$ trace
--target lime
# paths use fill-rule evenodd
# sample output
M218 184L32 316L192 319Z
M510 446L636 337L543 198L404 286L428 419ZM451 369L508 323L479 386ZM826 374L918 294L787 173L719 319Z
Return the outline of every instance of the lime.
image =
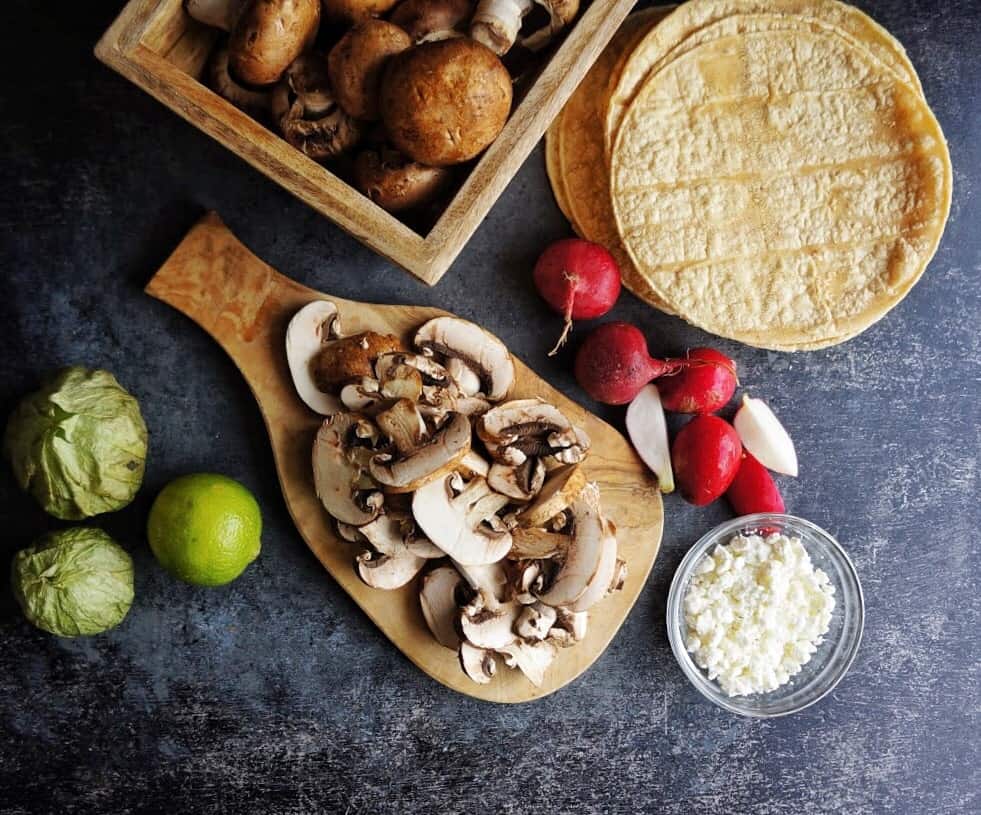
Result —
M206 586L224 585L236 579L260 553L261 514L254 496L241 484L223 475L201 473L179 477L166 486L156 498L150 512L147 531L150 546L156 558L165 569L178 578L192 584Z

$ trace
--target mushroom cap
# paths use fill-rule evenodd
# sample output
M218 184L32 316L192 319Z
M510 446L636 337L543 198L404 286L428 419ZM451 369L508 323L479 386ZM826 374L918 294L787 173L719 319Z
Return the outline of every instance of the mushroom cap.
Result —
M321 0L324 16L329 22L337 24L352 25L371 17L381 16L394 7L399 0Z
M229 53L227 45L215 50L208 65L209 86L218 94L241 110L256 119L267 119L271 102L271 93L266 89L257 89L243 85L233 78L229 71Z
M389 212L400 212L430 203L447 187L452 178L452 171L446 168L430 167L411 160L395 150L384 147L362 151L356 158L354 165L354 178L356 187L368 198Z
M278 81L288 68L313 41L318 31L320 19L320 3L316 0L252 0L240 15L229 38L230 68L232 74L242 82L258 86L270 85Z
M399 27L383 20L369 19L360 23L346 33L331 50L328 57L328 69L331 87L337 100L346 113L355 118L372 121L379 119L379 99L381 78L387 61L390 57L407 49L413 44L407 33Z
M385 335L367 331L327 343L313 362L313 379L322 390L327 391L352 383L363 384L362 379L373 377L375 360L383 354L394 352L402 348L402 342L393 335Z
M474 11L474 0L403 0L396 7L389 17L389 21L405 30L412 40L417 43L445 38L455 32L464 30Z
M414 160L430 166L445 166L466 161L478 155L497 137L507 120L512 102L511 77L496 55L484 46L470 39L458 38L420 44L390 59L382 84L381 95L381 113L388 135L394 146Z
M330 88L326 59L321 55L309 52L300 56L289 67L279 83L275 86L272 96L272 112L274 120L286 141L312 159L320 161L333 158L353 147L361 137L362 127L358 121L347 115L337 103Z
M417 330L413 341L416 347L426 352L438 354L449 359L459 358L479 376L483 392L490 401L499 401L505 397L513 384L515 377L515 367L507 347L496 337L474 323L455 317L438 317L428 321Z

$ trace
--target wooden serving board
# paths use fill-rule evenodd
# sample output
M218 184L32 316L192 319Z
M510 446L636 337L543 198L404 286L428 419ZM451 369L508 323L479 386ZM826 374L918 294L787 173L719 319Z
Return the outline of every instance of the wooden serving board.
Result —
M358 578L353 564L358 548L338 538L314 491L311 466L312 442L322 419L303 404L293 389L285 354L285 332L291 316L312 299L329 299L339 307L345 334L369 330L409 337L416 326L444 312L431 308L367 304L324 295L282 276L244 247L213 213L196 224L148 284L146 292L184 313L208 332L227 352L250 385L266 424L284 497L297 529L325 568L394 644L417 666L442 684L467 695L496 702L524 702L547 695L576 678L601 655L625 619L643 587L658 553L663 525L662 501L654 480L626 440L612 428L561 394L516 359L515 399L539 396L558 406L574 424L587 430L593 445L584 467L590 480L600 483L603 511L617 526L620 554L627 561L629 572L624 588L592 607L586 639L573 647L561 649L538 689L518 672L507 669L499 659L498 674L489 685L478 685L463 675L455 652L441 647L430 634L419 609L417 580L396 592L371 589Z

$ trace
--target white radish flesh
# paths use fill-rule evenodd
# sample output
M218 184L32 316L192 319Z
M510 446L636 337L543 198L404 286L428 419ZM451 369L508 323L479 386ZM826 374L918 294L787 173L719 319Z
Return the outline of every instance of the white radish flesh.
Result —
M641 458L656 475L661 493L672 493L675 488L666 421L658 389L654 384L647 384L632 401L626 410L626 427L632 443Z
M769 407L761 400L744 395L742 405L734 416L733 424L746 450L751 454L765 467L773 471L796 477L798 473L798 461L794 445L788 433Z

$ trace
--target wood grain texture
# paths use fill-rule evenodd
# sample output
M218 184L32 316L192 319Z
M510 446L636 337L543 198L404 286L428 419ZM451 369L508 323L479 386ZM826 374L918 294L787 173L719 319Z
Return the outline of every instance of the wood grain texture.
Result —
M470 238L633 5L633 0L593 0L514 111L502 132L477 163L430 232L423 237L366 198L341 179L244 114L198 81L214 35L187 16L180 0L131 0L94 49L98 58L289 191L374 250L398 264L429 285L437 283Z
M419 611L417 580L396 592L371 589L359 579L353 567L357 548L337 538L331 523L313 489L310 448L322 419L308 410L294 392L285 358L284 341L288 321L299 308L314 299L327 297L338 306L345 334L368 330L399 335L407 340L422 322L445 312L429 308L364 304L325 295L291 281L257 258L231 234L215 213L205 216L189 233L147 286L146 292L188 315L218 341L239 368L256 398L269 433L281 487L295 525L325 568L395 645L418 667L450 688L475 697L496 702L522 702L548 695L577 677L601 655L625 619L643 587L657 555L663 528L663 505L654 480L621 434L559 393L518 360L514 398L541 397L557 405L575 425L584 428L593 442L585 467L588 478L600 484L604 514L617 525L620 556L627 560L629 572L624 588L592 607L587 638L576 646L560 650L541 688L536 688L519 673L499 666L498 676L488 685L475 684L462 673L455 653L436 644Z

